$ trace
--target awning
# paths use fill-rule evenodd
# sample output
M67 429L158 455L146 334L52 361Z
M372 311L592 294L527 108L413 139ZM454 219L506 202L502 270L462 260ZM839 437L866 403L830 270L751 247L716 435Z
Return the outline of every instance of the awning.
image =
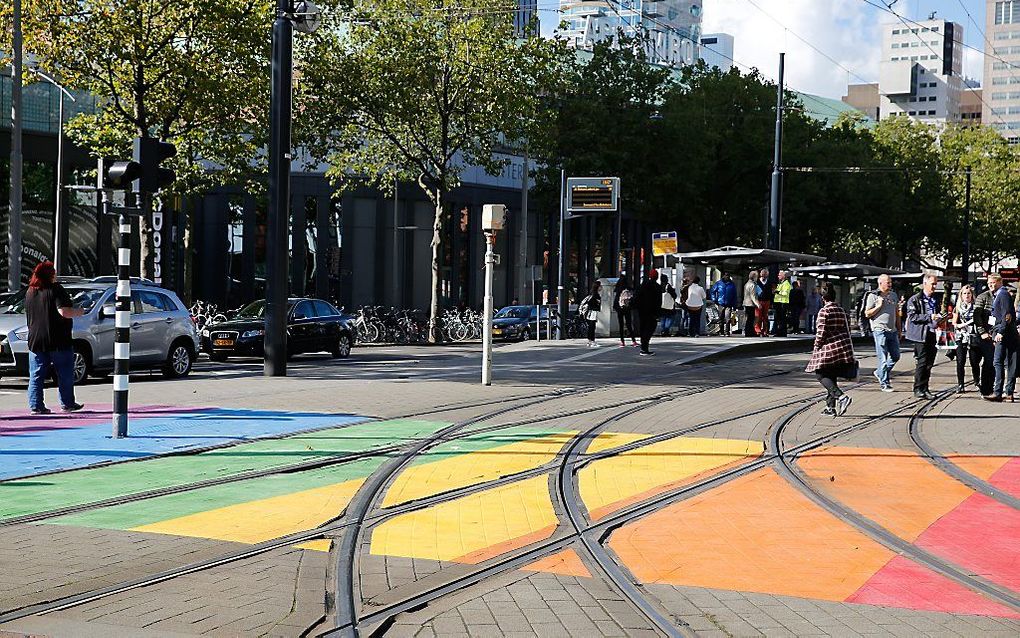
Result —
M907 274L900 270L885 268L868 264L852 263L840 263L836 264L822 264L796 268L792 269L792 273L820 278L830 277L846 279L876 278L881 275L888 275L892 277L902 276Z
M824 262L825 258L820 256L767 249L732 246L725 246L720 248L698 252L680 253L676 255L683 263L714 266L719 268L738 269L747 269L754 267L777 265L810 264L816 264Z

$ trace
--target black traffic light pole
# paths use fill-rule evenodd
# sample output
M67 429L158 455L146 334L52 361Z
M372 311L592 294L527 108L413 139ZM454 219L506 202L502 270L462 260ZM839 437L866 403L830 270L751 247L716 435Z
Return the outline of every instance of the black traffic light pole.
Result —
M270 115L269 180L269 201L266 262L267 268L264 349L264 376L287 376L287 345L286 322L287 318L288 230L290 190L290 158L292 94L292 58L293 24L289 16L292 11L291 0L278 0L277 15L273 27L272 76Z

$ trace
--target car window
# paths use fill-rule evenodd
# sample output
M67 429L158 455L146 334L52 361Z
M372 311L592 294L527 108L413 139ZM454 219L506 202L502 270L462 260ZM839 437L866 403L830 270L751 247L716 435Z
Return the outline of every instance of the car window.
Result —
M300 315L306 318L311 318L315 316L314 307L309 301L301 301L296 307L294 313L295 318Z
M146 290L140 290L137 297L141 313L159 313L168 312L168 309L175 309L169 299L162 294Z
M86 288L84 289L67 288L68 293L74 306L89 312L100 302L106 293L105 289Z
M314 303L317 315L320 317L326 317L335 316L339 314L333 306L326 302L321 300L316 300Z

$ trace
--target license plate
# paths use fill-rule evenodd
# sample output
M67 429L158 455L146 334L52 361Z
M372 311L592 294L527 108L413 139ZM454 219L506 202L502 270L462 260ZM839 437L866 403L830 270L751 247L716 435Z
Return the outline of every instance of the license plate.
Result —
M230 339L216 339L213 341L213 345L219 347L228 347L234 345L234 341Z
M502 329L496 328L494 329L493 330L493 334L502 334Z

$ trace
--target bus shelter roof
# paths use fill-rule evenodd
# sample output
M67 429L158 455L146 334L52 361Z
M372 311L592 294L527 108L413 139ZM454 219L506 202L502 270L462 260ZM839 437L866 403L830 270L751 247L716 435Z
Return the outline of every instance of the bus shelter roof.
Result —
M905 275L904 271L865 264L855 263L829 263L802 267L791 269L795 274L826 278L827 277L847 279L876 278L881 275L889 275L893 277Z
M816 264L824 262L825 258L820 256L760 248L751 248L735 246L726 246L706 251L680 253L676 255L683 263L705 265L735 269L775 265L810 264Z

